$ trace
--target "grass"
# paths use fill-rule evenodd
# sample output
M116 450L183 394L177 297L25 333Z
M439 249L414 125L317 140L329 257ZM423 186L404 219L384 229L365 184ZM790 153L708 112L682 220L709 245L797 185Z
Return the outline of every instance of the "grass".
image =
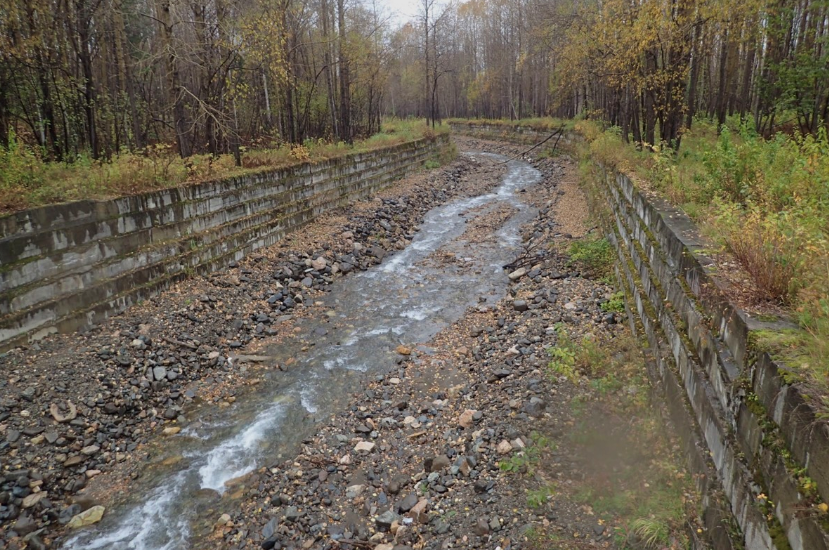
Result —
M509 473L532 474L535 467L538 463L542 454L546 452L550 452L552 448L552 444L548 438L542 435L537 432L533 432L530 436L530 444L523 450L515 453L509 457L498 462L499 470Z
M243 150L241 167L235 166L233 155L196 155L182 160L169 144L156 144L134 152L124 151L107 160L93 160L85 155L79 155L70 162L48 162L39 150L24 146L12 136L9 148L0 148L0 214L48 204L85 199L103 199L242 175L265 169L281 168L306 162L313 162L343 156L353 152L370 151L421 138L433 139L438 134L448 133L449 127L444 125L432 130L422 121L390 119L384 121L381 132L366 139L357 141L353 144L327 142L323 140L306 140L304 144L268 143L261 142ZM426 161L431 168L444 159L437 158Z
M829 378L829 141L824 131L817 136L778 135L767 141L737 120L731 120L718 136L715 125L697 120L691 131L684 133L679 154L666 147L638 147L623 142L617 128L604 129L594 121L579 121L575 127L585 138L582 156L631 175L644 188L657 191L675 205L681 207L719 247L730 252L750 279L755 303L769 303L787 310L802 328L796 368L825 386Z
M614 532L616 546L620 548L684 548L684 525L694 509L695 494L691 480L681 465L682 458L672 441L667 438L663 424L648 397L648 383L640 344L624 329L616 337L574 346L577 363L594 365L585 372L589 382L591 405L574 426L568 437L584 457L586 472L584 480L574 491L573 500L589 509Z
M559 323L555 326L557 337L557 345L546 350L551 358L548 368L552 374L558 377L564 377L575 383L583 376L594 377L599 372L605 370L604 361L612 361L612 358L608 358L594 337L585 336L578 340L574 340L568 333L563 323Z
M600 308L605 312L613 312L622 313L625 311L625 307L624 293L620 291L613 294L610 299L600 304Z

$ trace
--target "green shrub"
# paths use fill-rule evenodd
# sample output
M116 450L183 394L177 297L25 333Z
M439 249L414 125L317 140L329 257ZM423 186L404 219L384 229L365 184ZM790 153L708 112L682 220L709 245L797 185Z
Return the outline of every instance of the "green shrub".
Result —
M609 312L614 312L621 313L625 311L625 297L624 292L619 291L613 294L610 299L605 302L601 303L601 307L602 311Z
M611 273L615 257L615 253L611 244L606 238L593 236L589 236L575 241L570 245L568 252L571 260L589 271L595 276L603 276Z

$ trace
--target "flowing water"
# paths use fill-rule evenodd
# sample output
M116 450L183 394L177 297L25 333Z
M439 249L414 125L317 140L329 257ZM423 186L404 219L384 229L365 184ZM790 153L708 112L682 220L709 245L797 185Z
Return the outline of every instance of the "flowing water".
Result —
M495 303L504 295L509 281L501 267L514 259L521 242L519 227L533 218L536 212L521 200L521 191L539 182L541 174L527 163L509 160L503 181L492 193L450 202L429 212L410 246L371 269L336 281L324 299L329 319L298 321L302 334L315 344L303 352L301 342L280 345L266 351L278 364L296 358L289 372L272 372L256 393L226 409L207 410L165 446L168 467L148 468L132 498L119 509L109 510L102 523L65 541L64 549L102 549L171 550L195 545L217 517L199 523L199 514L217 506L218 495L227 491L226 483L261 466L275 464L295 452L302 439L311 435L317 422L327 419L347 404L350 393L357 391L366 377L381 376L394 368L399 357L394 349L402 342L426 342L442 329L460 318L469 306ZM462 238L468 220L504 203L516 211L500 228L493 228L495 238L473 243ZM452 253L457 260L448 264L426 260L437 251ZM474 154L505 161L496 155Z

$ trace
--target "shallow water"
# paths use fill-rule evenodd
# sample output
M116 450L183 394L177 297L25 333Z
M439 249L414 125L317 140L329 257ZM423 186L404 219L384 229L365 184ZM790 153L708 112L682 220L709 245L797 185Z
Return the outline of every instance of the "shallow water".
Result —
M439 331L460 318L469 306L496 303L504 294L509 280L501 267L514 259L521 241L519 229L537 213L522 201L520 191L539 182L541 174L527 163L509 160L503 181L492 193L454 201L429 211L410 246L370 270L337 280L323 299L329 320L300 320L301 334L315 344L303 353L300 341L266 350L280 365L290 358L296 359L288 372L273 372L256 393L226 409L207 410L164 447L168 456L182 458L169 467L150 468L135 485L132 500L118 509L110 510L102 522L64 542L64 549L103 549L170 550L195 545L216 518L198 522L199 513L216 505L217 494L225 493L225 483L264 465L274 464L294 452L302 440L313 433L315 425L341 409L367 376L383 375L394 368L399 357L394 349L401 343L427 342ZM461 239L468 221L499 204L509 204L517 212L493 233L498 238L482 243L470 243ZM465 261L436 265L422 261L440 249ZM496 155L477 153L472 155L507 160Z

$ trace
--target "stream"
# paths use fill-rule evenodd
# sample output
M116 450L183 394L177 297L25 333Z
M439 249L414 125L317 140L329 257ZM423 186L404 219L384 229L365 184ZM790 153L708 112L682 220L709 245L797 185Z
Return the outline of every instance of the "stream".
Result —
M537 183L542 175L526 162L510 160L502 183L491 193L453 201L429 211L410 245L370 270L338 279L323 298L327 319L299 319L300 337L265 351L276 365L295 359L287 373L269 369L265 382L228 408L207 406L176 436L165 442L164 453L168 459L150 467L133 486L131 499L107 513L100 523L64 541L63 549L102 549L171 550L195 546L209 534L216 517L203 518L205 511L217 508L218 496L232 490L233 480L263 466L275 465L295 453L302 440L313 434L316 426L347 406L353 393L360 390L363 381L395 370L401 356L394 350L402 343L428 342L437 332L459 319L469 307L493 305L504 296L509 281L502 267L512 261L520 250L520 227L533 219L537 212L521 200L522 192ZM495 238L473 243L462 239L469 220L505 203L516 211L501 227L493 228ZM446 263L431 261L437 251L449 253L457 260ZM472 152L473 156L505 161L506 157ZM311 342L307 352L300 349Z

